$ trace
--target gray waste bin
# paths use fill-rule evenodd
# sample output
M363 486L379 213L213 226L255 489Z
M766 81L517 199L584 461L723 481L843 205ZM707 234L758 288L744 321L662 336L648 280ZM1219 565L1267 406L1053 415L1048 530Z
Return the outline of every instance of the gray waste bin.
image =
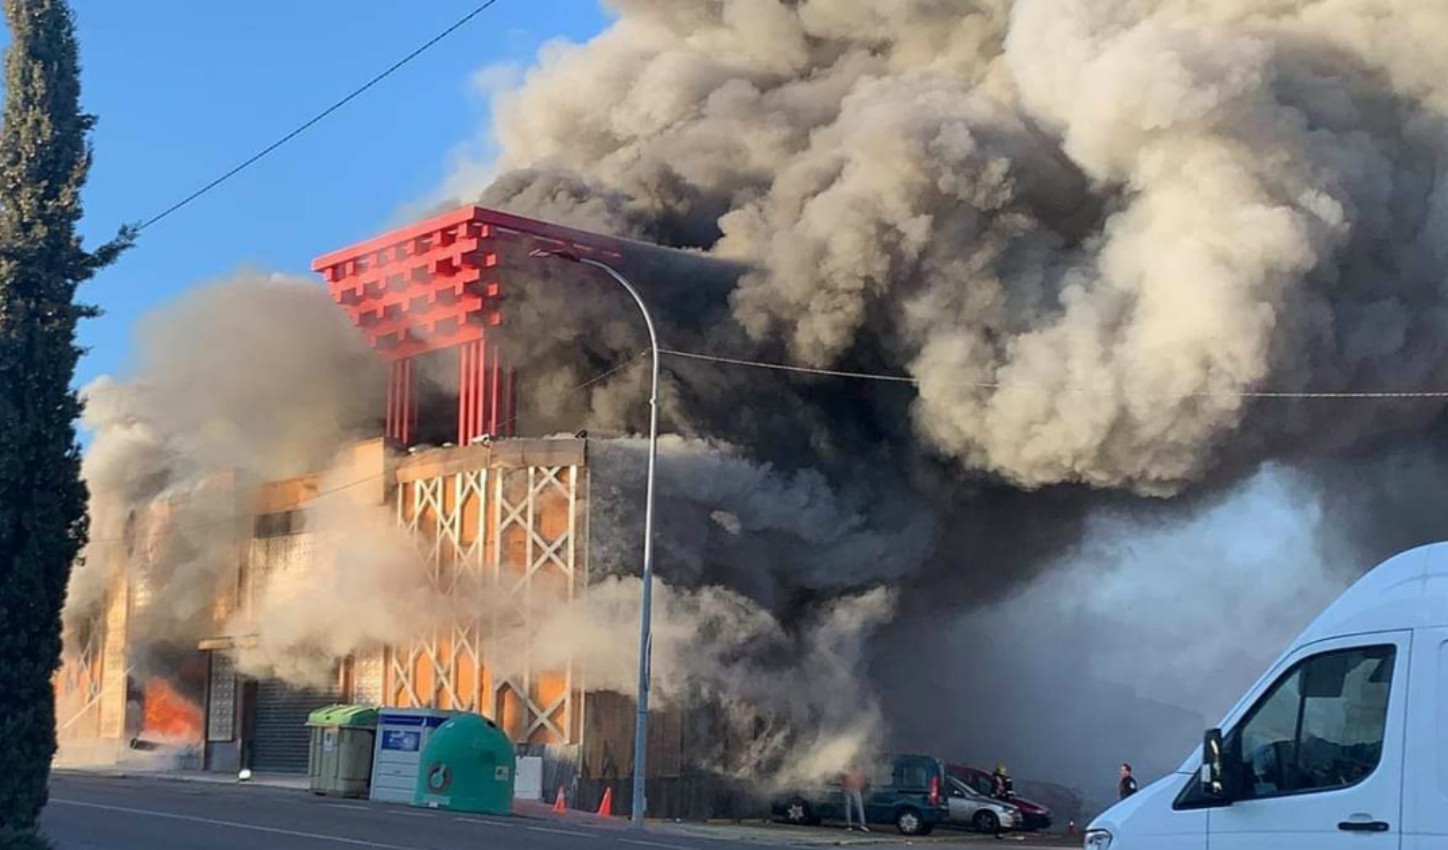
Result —
M311 713L307 722L311 732L309 771L311 789L315 794L344 797L367 797L370 785L374 742L378 711L373 707L340 705L319 709Z

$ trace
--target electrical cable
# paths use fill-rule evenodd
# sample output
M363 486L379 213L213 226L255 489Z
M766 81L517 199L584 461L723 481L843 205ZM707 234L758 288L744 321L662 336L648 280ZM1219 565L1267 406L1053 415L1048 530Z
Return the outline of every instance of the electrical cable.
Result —
M1203 392L1185 393L1184 397L1219 397L1253 399L1299 399L1322 400L1342 399L1361 400L1448 399L1448 391L1246 391ZM684 359L818 376L920 385L919 379L898 375L824 369L728 357L660 348L660 354ZM1005 389L1031 385L1006 382L968 382L964 385L985 389ZM1066 391L1085 393L1091 391L1079 388L1066 388Z
M294 129L249 158L147 220L136 228L135 233L143 231L182 209L247 169L305 132L383 81L497 3L500 0L487 0L423 44L369 80Z

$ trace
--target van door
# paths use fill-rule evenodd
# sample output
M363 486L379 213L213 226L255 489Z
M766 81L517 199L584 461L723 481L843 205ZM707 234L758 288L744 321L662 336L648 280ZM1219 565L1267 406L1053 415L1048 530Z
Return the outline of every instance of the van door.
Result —
M867 786L864 796L866 821L870 823L889 823L892 819L897 794L896 785L896 759L892 757L876 761L871 767L867 780Z
M1406 748L1404 806L1404 850L1438 850L1448 845L1448 629L1417 632L1415 636L1413 687L1409 693L1407 740L1413 743Z
M1399 850L1401 835L1403 746L1412 634L1405 631L1323 641L1300 649L1226 736L1226 770L1231 772L1232 803L1208 812L1208 850L1255 850L1269 846L1281 850Z

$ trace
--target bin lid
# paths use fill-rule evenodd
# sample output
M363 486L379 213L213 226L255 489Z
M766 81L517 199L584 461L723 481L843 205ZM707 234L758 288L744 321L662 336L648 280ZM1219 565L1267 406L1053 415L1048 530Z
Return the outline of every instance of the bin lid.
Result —
M313 727L371 728L375 728L377 723L378 709L372 706L354 705L333 705L312 711L308 717L307 725Z
M449 719L429 739L423 754L424 760L449 760L474 756L479 753L487 752L497 755L497 763L511 763L515 757L516 748L510 739L490 720L480 715L471 713L461 713Z

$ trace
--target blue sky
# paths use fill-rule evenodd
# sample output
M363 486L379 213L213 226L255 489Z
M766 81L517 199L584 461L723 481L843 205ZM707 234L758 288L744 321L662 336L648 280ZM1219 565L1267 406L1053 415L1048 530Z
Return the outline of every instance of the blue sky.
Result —
M190 0L71 0L79 23L86 109L99 116L84 231L91 245L110 237L120 223L145 220L260 149L419 45L476 6L480 0L249 0L243 4ZM503 0L358 100L256 166L144 233L137 247L88 285L82 295L107 313L83 326L82 342L91 349L76 377L80 385L103 373L125 372L135 320L185 289L245 267L306 273L311 257L393 225L403 210L438 187L462 145L484 137L489 108L473 77L487 66L530 64L541 44L556 38L587 39L608 21L597 0Z

